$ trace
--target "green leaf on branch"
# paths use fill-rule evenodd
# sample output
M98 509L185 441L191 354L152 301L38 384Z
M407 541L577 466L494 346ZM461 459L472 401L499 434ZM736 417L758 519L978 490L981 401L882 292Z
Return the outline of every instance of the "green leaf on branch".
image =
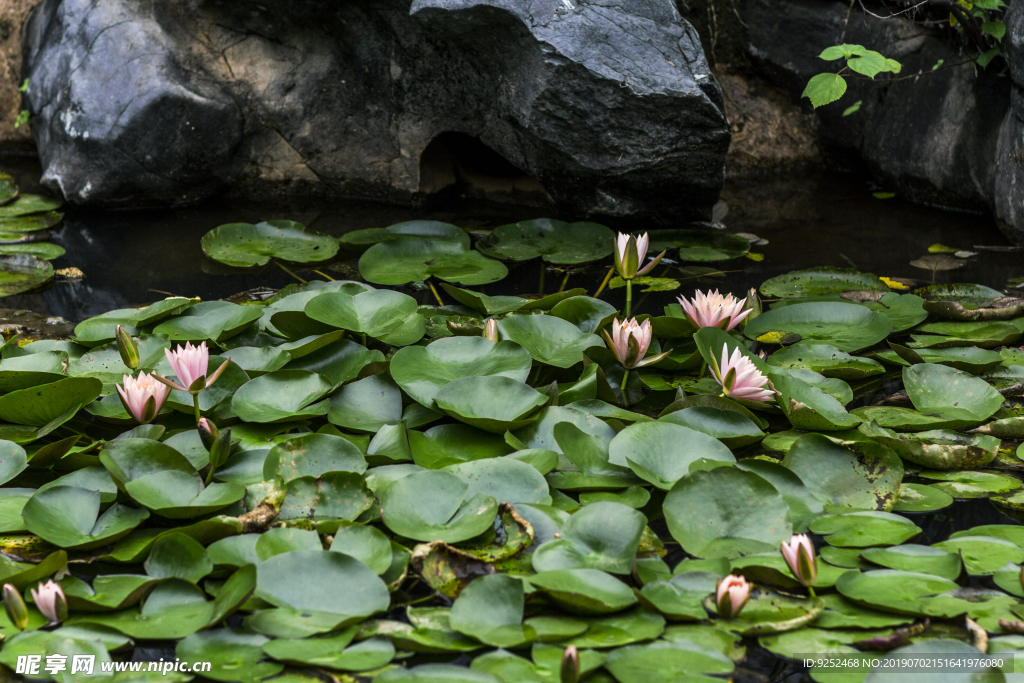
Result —
M843 117L847 117L860 110L862 104L862 100L858 100L858 101L849 107L845 111L844 109Z
M885 61L886 67L882 70L889 72L897 74L902 71L902 64L895 60L887 58Z
M998 41L1002 41L1002 40L1006 33L1006 26L1004 22L1000 21L989 21L982 24L981 29L983 32L992 36Z
M849 59L852 57L866 53L867 51L863 46L848 44L827 47L819 56L819 58L828 61L833 61L839 59Z
M879 73L887 70L886 58L878 52L870 51L865 51L864 53L856 57L849 59L847 63L849 68L854 71L861 74L872 78Z
M977 59L977 64L983 68L985 68L990 64L993 59L1001 53L1001 49L997 46L979 55Z
M845 93L847 89L847 83L840 75L831 73L822 73L811 78L802 96L810 99L813 107L817 108L839 100Z

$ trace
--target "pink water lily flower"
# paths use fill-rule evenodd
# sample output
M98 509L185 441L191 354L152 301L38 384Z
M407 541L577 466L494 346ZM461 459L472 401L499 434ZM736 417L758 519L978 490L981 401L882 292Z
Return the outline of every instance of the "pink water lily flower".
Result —
M650 320L645 320L642 324L637 322L636 318L620 322L616 317L612 324L612 331L610 335L606 329L603 333L608 347L625 369L629 370L655 363L667 356L668 352L658 354L649 358L645 357L653 339L653 333Z
M698 328L711 327L717 327L729 332L752 312L751 308L744 310L747 299L736 300L731 293L724 296L720 294L718 290L706 294L698 290L691 301L680 295L678 300L688 319Z
M716 595L716 609L721 616L731 618L739 614L749 599L752 586L743 576L730 575L718 581Z
M783 542L780 549L785 561L796 578L803 586L807 587L813 585L816 579L815 549L807 534L798 534L793 536L789 542Z
M165 349L165 354L172 370L180 382L176 383L166 378L153 375L161 382L176 390L192 393L198 393L208 386L212 385L228 365L229 361L225 361L211 376L207 377L209 362L209 351L205 341L197 346L188 343L173 350Z
M730 358L728 350L728 344L723 344L723 350L720 364L712 354L711 365L716 381L723 387L723 395L732 398L760 402L770 401L775 395L774 389L770 386L768 378L758 370L752 361L742 354L739 348L735 349Z
M53 624L63 621L67 616L67 601L61 586L50 579L46 584L39 583L38 589L31 589L32 598L40 612Z
M647 266L643 266L643 262L646 256L649 246L649 234L645 233L639 237L627 234L619 233L617 237L614 254L614 264L622 279L630 280L647 274L658 264L665 255L664 251L652 260Z
M134 419L141 424L148 424L158 415L170 393L170 387L158 381L155 376L148 375L144 372L140 372L138 377L134 378L130 375L123 375L122 384L115 387L125 408Z

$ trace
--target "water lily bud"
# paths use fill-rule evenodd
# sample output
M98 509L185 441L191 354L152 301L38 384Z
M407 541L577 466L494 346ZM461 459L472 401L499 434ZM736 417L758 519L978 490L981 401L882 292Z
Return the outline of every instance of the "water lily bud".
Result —
M3 586L2 590L4 607L9 621L20 630L26 630L28 623L28 616L27 607L21 594L12 584L8 583Z
M498 328L498 323L496 319L490 319L485 324L483 330L482 337L496 343L499 339Z
M211 451L215 441L219 435L220 431L214 422L203 416L198 422L197 429L202 442L207 451Z
M138 348L134 340L128 332L120 324L116 328L116 343L121 358L123 362L129 369L134 370L138 368L140 362L140 358Z
M67 619L67 601L61 586L50 579L46 584L39 583L38 589L30 589L33 600L40 612L53 624L59 623Z
M614 265L620 276L624 280L631 280L649 273L661 260L666 255L664 251L656 257L647 265L643 267L643 262L646 256L649 245L649 236L647 232L638 238L632 235L618 233L615 248L613 253Z
M579 657L577 647L570 645L564 651L561 663L560 672L560 679L561 683L578 683L580 671Z
M793 536L788 543L784 542L781 545L781 552L789 567L796 578L803 586L808 587L813 585L816 579L816 568L814 547L809 538L806 534L798 534Z
M751 591L751 586L743 576L730 575L718 582L716 594L716 609L721 616L731 618L739 614L749 599Z
M231 451L231 428L226 428L220 431L209 450L211 468L216 469L225 463Z

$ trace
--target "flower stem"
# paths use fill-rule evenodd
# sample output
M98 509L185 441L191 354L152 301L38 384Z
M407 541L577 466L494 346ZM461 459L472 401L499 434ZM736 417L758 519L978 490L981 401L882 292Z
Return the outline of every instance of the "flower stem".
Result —
M567 285L571 273L567 270L564 278L558 291L560 293L564 291Z
M442 307L445 305L433 283L428 280L427 283L429 286L437 301L439 306Z
M209 471L205 480L205 485L208 486L210 485L213 479L216 469L212 463L209 467Z
M201 414L199 400L199 394L193 394L193 399L194 413L197 427L201 418Z
M807 586L807 589L809 593L811 599L816 599L816 595L814 590L812 586Z
M626 320L630 319L631 315L632 299L632 281L627 279L626 284L626 295L625 318Z
M278 260L274 259L275 264L288 274L303 284L308 284L308 281L303 279L286 267Z
M594 294L594 298L599 298L600 295L607 286L615 271L614 265L613 267L609 269L609 270L596 293Z
M622 399L622 404L624 408L629 406L627 391L628 382L630 370L626 368L624 373L621 387Z

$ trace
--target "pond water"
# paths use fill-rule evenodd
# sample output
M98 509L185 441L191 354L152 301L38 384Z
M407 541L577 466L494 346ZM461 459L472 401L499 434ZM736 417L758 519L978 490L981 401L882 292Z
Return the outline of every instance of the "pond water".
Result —
M415 219L433 219L480 231L525 219L552 215L547 210L470 201L415 209L354 201L294 198L266 202L226 199L197 207L107 211L83 210L65 206L65 222L53 239L68 251L53 263L55 268L77 267L86 274L82 280L56 280L45 291L7 298L0 306L29 310L75 322L117 308L145 304L174 295L212 300L259 288L280 289L298 279L351 278L359 255L352 254L315 270L298 267L291 274L272 264L256 271L230 270L205 258L200 247L201 236L220 224L280 219L295 220L316 231L334 236ZM730 232L748 233L768 242L752 247L759 259L741 258L712 264L714 269L695 270L692 264L664 263L654 275L682 280L679 291L635 295L633 312L657 314L679 294L692 295L695 289L718 288L740 294L788 271L820 266L851 268L881 276L932 281L932 273L910 265L936 243L978 253L957 270L936 273L936 283L969 282L1000 289L1024 275L1020 251L1011 250L989 216L950 212L909 203L897 198L879 199L865 182L853 176L822 174L804 177L728 181L723 197L729 212L722 221ZM907 514L924 531L915 543L927 545L947 539L952 532L986 524L1016 523L985 499L962 501L936 513ZM750 643L749 655L735 674L735 681L797 681L807 677L804 669ZM540 263L509 264L509 278L477 289L489 295L535 294L541 279ZM565 272L551 269L543 275L547 294L563 286L597 290L609 266L595 265ZM0 167L14 172L23 191L34 192L39 170L33 159L0 157ZM634 220L596 219L619 231L638 232L655 227ZM135 656L142 659L174 656L173 642L166 647L139 648ZM427 288L398 287L422 304L434 303L433 293ZM620 309L624 303L624 289L606 290L602 298ZM651 527L665 540L671 539L663 520L652 520ZM671 568L684 556L676 545L665 559ZM992 587L991 579L972 577L969 586ZM465 655L454 661L467 665L471 658ZM421 590L413 599L430 595Z

